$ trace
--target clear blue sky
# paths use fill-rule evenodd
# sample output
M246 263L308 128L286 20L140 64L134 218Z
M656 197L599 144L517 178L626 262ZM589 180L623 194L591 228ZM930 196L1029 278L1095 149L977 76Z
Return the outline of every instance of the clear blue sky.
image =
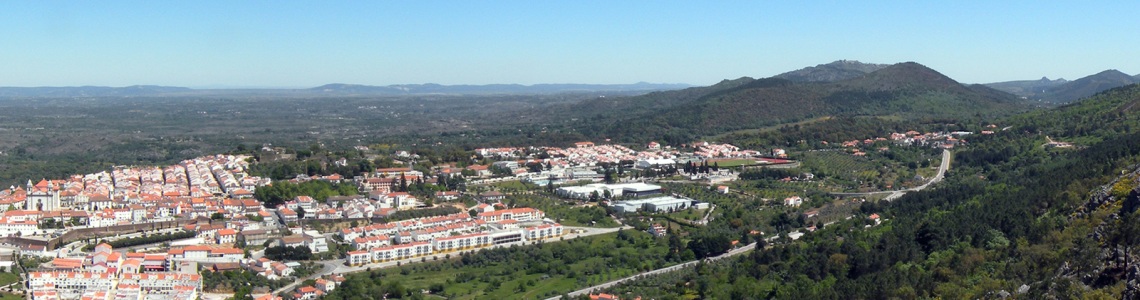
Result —
M414 83L467 84L512 83L631 83L635 82L711 84L725 78L772 76L782 72L841 59L880 63L917 61L965 83L1060 77L1072 79L1114 68L1130 74L1140 73L1140 0L1108 2L1004 1L788 1L780 4L767 1L720 2L532 1L484 3L419 1L317 1L295 2L261 1L119 1L95 2L4 1L0 6L0 86L159 85L201 87L215 85L242 86L307 87L330 83L348 83L378 85Z

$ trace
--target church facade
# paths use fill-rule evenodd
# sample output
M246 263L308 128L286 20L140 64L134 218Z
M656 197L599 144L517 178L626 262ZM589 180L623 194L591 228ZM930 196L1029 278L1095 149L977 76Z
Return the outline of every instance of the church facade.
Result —
M61 209L60 198L60 187L47 180L43 180L33 186L30 179L27 184L27 196L25 202L24 209L28 210L43 211L54 211Z

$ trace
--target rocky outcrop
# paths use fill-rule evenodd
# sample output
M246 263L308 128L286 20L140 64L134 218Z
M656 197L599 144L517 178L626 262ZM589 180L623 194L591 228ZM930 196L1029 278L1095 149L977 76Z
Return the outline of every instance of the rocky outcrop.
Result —
M1136 232L1128 231L1140 228L1140 224L1129 224L1136 218L1132 215L1140 205L1140 189L1135 182L1140 176L1140 166L1134 165L1128 168L1134 171L1119 176L1111 182L1090 192L1087 202L1069 217L1069 221L1088 218L1098 211L1112 210L1096 227L1087 234L1087 238L1098 243L1100 247L1096 253L1093 265L1089 266L1073 265L1068 262L1059 267L1057 274L1050 283L1046 294L1047 298L1056 298L1054 291L1058 289L1058 284L1065 283L1078 282L1086 288L1097 288L1115 285L1122 281L1126 282L1126 288L1123 292L1123 299L1140 299L1140 257L1140 246L1135 245L1140 239Z

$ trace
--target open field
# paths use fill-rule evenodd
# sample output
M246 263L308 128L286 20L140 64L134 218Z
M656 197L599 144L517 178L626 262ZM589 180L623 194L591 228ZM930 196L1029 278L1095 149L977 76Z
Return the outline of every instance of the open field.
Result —
M758 165L757 161L753 159L733 159L731 160L714 160L716 166L721 167L732 167L745 166Z
M669 265L663 261L654 261L666 253L667 245L659 244L657 239L644 232L629 231L625 241L616 233L594 236L535 246L504 248L483 251L465 256L453 255L449 258L349 275L351 279L368 281L370 277L382 281L390 288L394 284L410 290L434 290L433 295L451 299L530 299L554 296L583 287L631 275L643 271ZM528 256L533 258L515 257Z

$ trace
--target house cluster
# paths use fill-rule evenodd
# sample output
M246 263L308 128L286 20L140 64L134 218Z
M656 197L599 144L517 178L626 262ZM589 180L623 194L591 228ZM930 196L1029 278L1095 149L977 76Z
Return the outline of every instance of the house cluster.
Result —
M783 200L783 204L786 206L799 207L804 201L801 197L797 196L793 196L786 198Z
M448 215L422 218L342 229L339 234L343 240L352 242L353 246L359 249L366 249L400 243L430 240L432 236L442 235L449 236L453 234L457 234L481 231L487 222L473 220L469 214L463 213Z
M416 170L410 167L384 168L380 168L363 176L359 176L354 179L356 184L364 191L388 193L396 190L396 187L402 183L411 184L421 180L425 180L423 172ZM426 182L433 183L435 178L428 178Z
M93 254L80 258L55 258L50 265L50 271L28 273L28 285L32 300L82 299L150 299L155 298L185 300L196 299L201 289L201 276L197 274L197 265L175 264L164 254L128 253L114 252L110 245L101 244L96 246Z
M335 173L328 175L314 175L310 176L303 174L299 174L294 178L286 180L292 183L299 183L311 181L324 181L332 183L339 183L345 180L344 176ZM339 164L346 159L342 158L340 160L334 161L334 164L341 165Z
M246 259L242 259L239 263L239 267L264 277L270 280L277 280L291 277L295 271L293 267L299 265L299 263L286 263L275 261L274 261L264 257L257 259L248 258Z
M479 220L472 220L468 214L461 214L433 217L371 225L367 226L343 229L340 233L344 241L350 241L352 246L357 249L368 249L398 244L430 241L434 239L479 232L483 231L486 226L486 222Z
M474 152L484 157L510 158L515 157L521 157L524 153L523 148L509 147L504 147L502 148L479 148L474 150Z
M25 187L14 186L0 192L0 209L11 211L22 211L32 219L51 218L62 224L98 227L152 221L162 221L180 217L207 216L216 212L223 212L227 215L260 211L260 205L254 200L240 200L252 198L253 190L269 183L268 179L246 175L246 156L213 155L183 161L176 165L161 168L153 167L140 168L122 167L106 172L72 176L63 180L42 180L34 185L30 180ZM40 213L33 217L31 212Z
M347 252L346 264L355 266L377 262L383 262L485 247L489 246L526 240L540 240L561 236L564 228L559 224L543 224L519 229L518 223L543 220L544 215L541 211L530 208L521 208L501 210L494 210L493 206L482 205L477 209L478 215L477 219L472 219L469 214L458 214L395 222L343 229L340 234L343 239L351 242L356 251Z
M300 287L294 290L293 299L304 300L310 300L318 298L332 291L339 285L343 284L345 280L344 276L337 275L333 275L326 278L320 278L316 280L313 285L308 285ZM266 300L281 300L279 299L263 299ZM273 295L267 295L271 297ZM264 300L259 298L258 300Z
M691 145L697 150L692 153L697 157L709 159L714 158L738 158L755 157L761 154L760 152L753 150L740 150L740 148L729 144L718 144L706 142L698 142Z
M243 217L242 220L235 220L228 222L217 224L188 224L183 227L185 230L197 233L194 237L201 238L203 243L208 244L235 244L242 234L249 234L259 230L264 231L258 222L250 222Z
M904 133L891 133L889 138L878 137L861 140L854 140L842 142L842 146L846 148L853 148L868 147L878 142L891 141L897 145L912 146L926 146L940 148L952 148L957 145L966 143L957 137L973 134L972 132L958 131L948 133L942 132L934 132L922 133L915 131L908 131ZM859 156L866 155L866 153L857 150L853 152ZM879 148L880 152L888 149L886 148Z
M407 193L399 192L388 192L384 190L373 190L366 196L362 195L356 196L338 196L330 197L323 203L319 202L308 196L299 196L278 207L275 217L283 224L295 223L302 219L358 219L387 216L393 212L400 210L407 210L425 206L419 199Z
M761 153L753 150L742 150L733 145L699 142L676 149L653 142L646 145L644 151L636 151L620 145L597 145L592 142L580 142L569 148L544 147L518 148L483 148L474 150L483 156L502 159L489 165L472 165L462 169L451 166L443 166L434 170L435 175L449 176L472 175L482 178L487 178L493 176L492 168L505 170L511 177L539 185L554 184L563 184L567 182L587 180L598 182L604 177L593 169L601 164L624 164L627 168L648 169L656 169L662 167L671 167L681 162L704 161L711 159L753 158L760 157ZM392 179L386 182L376 179L374 185L392 184ZM534 169L535 164L542 167L540 172ZM685 149L689 149L694 152L681 152ZM542 153L537 158L533 153ZM482 183L478 180L471 183Z

